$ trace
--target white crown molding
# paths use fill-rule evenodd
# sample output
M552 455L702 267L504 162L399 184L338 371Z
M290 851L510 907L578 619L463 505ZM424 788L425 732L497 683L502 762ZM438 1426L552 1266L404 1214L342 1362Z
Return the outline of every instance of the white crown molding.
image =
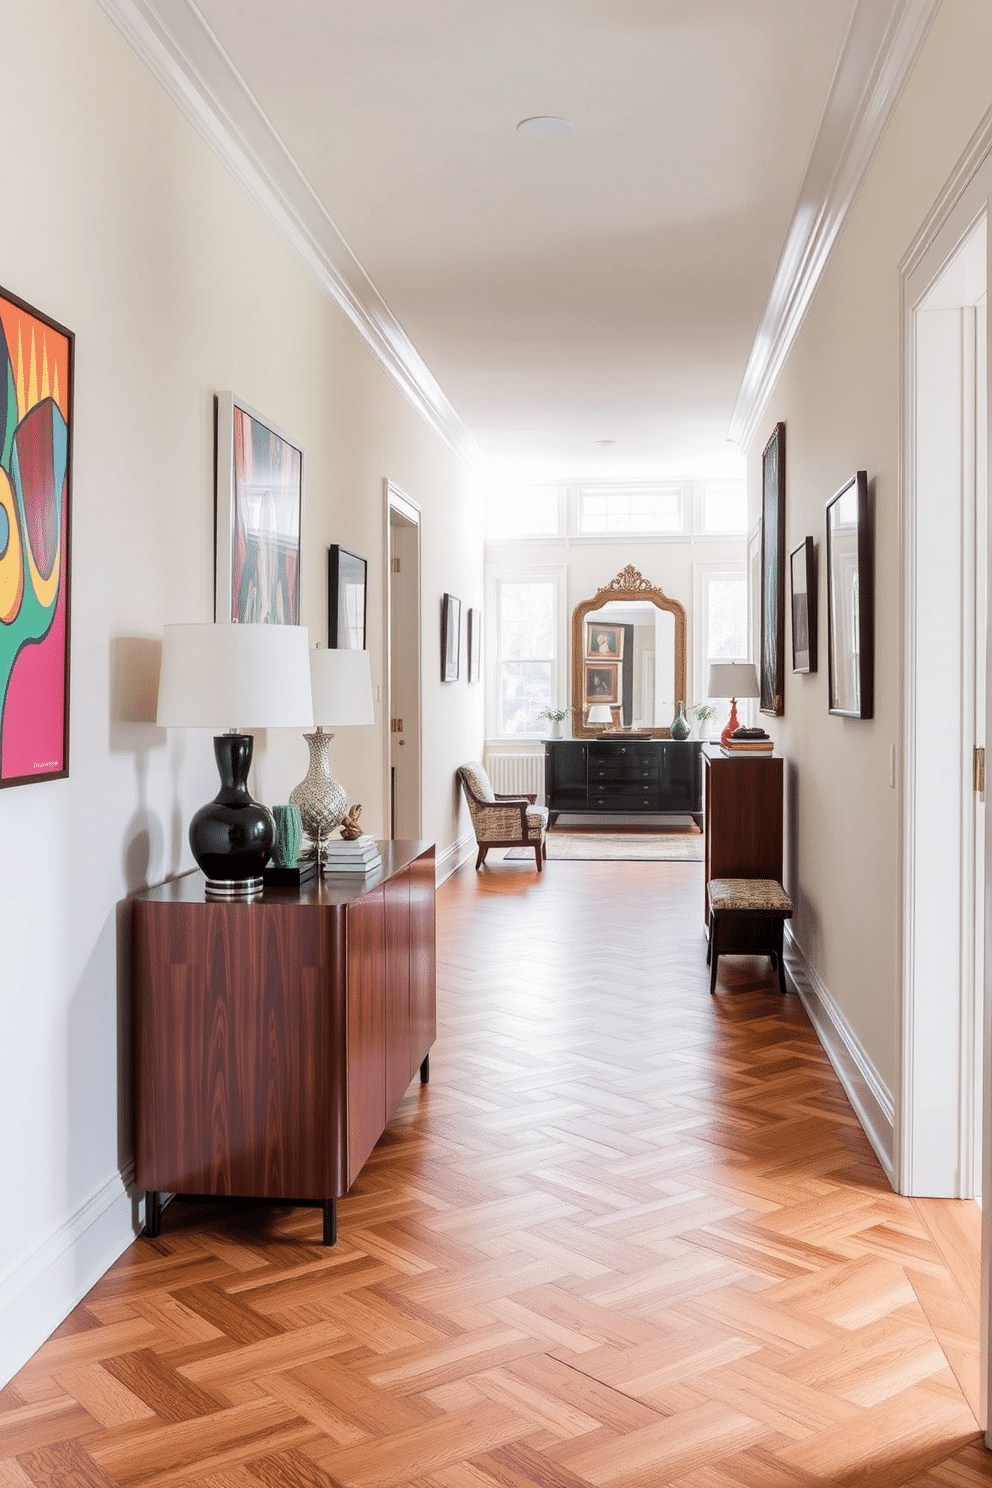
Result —
M837 66L769 297L754 341L728 431L728 438L745 450L751 442L837 238L942 0L858 0Z
M348 245L192 0L97 0L106 14L270 225L328 297L336 304L365 345L426 422L460 460L473 469L481 463L481 452L438 383Z

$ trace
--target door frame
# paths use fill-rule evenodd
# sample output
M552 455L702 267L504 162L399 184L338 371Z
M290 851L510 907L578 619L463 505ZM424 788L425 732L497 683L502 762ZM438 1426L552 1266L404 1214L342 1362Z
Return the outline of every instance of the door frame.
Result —
M384 807L385 825L391 834L393 827L392 790L392 726L393 712L392 645L393 640L392 577L394 555L392 526L394 513L404 523L414 528L416 533L416 555L414 621L415 633L412 651L415 659L415 675L413 689L416 706L415 727L405 732L412 733L416 743L417 766L414 785L415 795L414 814L418 827L417 836L421 836L423 816L422 654L421 635L421 507L387 477L383 483L384 540L383 544L384 664Z
M896 1177L900 1193L972 1197L974 1167L979 1166L983 1216L981 1345L985 1440L991 1447L989 1362L992 1315L989 1256L992 1242L992 1057L985 1057L980 1101L982 1148L980 1164L975 1164L975 1062L979 1046L990 1051L992 1030L992 814L986 809L984 843L975 843L964 807L968 761L962 757L968 678L955 695L958 755L948 800L957 795L953 842L943 856L962 886L974 888L975 851L984 852L985 900L959 913L952 945L944 948L962 971L957 1001L948 1003L945 974L934 978L923 965L928 936L940 929L940 909L930 905L925 889L934 877L917 840L921 822L926 830L925 762L937 758L940 703L940 682L926 670L921 635L926 618L919 590L921 547L919 520L917 341L920 310L967 240L984 220L986 495L988 501L988 291L992 275L992 114L990 110L900 265L901 472L898 484L901 567L901 749L903 772L900 868L902 886L899 947L898 1068L895 1109ZM954 597L958 604L955 654L947 658L947 666L963 672L964 607L970 591L966 565L959 562ZM968 967L966 954L980 916L984 929L984 968ZM968 523L961 517L955 532L958 553L964 555ZM957 366L961 379L958 407L964 410L967 391L964 357ZM986 678L992 655L989 615L985 615ZM963 465L956 489L965 489L966 445L962 438L958 455ZM953 365L953 339L940 350L941 330L937 327L936 348ZM989 740L992 689L986 687L985 739ZM967 333L963 297L959 312L961 349ZM929 1037L943 1022L945 1027L936 1050ZM944 929L953 922L945 903ZM945 630L951 605L944 604ZM956 1026L948 1037L946 1026L952 1019ZM935 1125L939 1127L939 1141L931 1140ZM983 554L988 577L990 554Z

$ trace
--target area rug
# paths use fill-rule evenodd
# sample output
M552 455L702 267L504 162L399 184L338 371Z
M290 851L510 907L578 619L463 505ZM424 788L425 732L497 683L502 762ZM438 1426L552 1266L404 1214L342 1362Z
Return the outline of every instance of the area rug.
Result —
M547 834L547 857L549 861L680 861L703 862L704 837L700 831L619 832L609 831L572 831L555 828ZM511 848L504 853L504 861L534 860L533 848Z

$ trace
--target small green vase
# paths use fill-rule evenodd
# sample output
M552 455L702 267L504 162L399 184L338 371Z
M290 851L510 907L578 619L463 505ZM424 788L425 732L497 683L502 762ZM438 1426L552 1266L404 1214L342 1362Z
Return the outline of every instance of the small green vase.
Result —
M295 803L275 805L272 809L276 830L272 853L275 864L282 868L290 868L296 865L302 841L303 830L300 809Z
M691 726L686 717L684 702L679 702L677 714L670 725L669 732L672 738L678 740L685 740L690 736Z

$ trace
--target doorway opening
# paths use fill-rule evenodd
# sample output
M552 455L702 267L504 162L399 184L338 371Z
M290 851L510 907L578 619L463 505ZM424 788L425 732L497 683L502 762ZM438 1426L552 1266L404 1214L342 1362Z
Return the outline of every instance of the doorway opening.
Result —
M387 776L385 790L389 836L394 839L420 839L422 812L420 507L389 481L385 482L386 526L384 591L386 608L386 701L389 724L389 747L386 753Z
M907 279L909 401L905 530L906 652L902 1081L899 1114L899 1185L902 1192L922 1196L974 1198L982 1188L982 1037L985 972L985 801L981 778L985 750L988 596L986 295L988 286L985 195L978 211L966 192Z

